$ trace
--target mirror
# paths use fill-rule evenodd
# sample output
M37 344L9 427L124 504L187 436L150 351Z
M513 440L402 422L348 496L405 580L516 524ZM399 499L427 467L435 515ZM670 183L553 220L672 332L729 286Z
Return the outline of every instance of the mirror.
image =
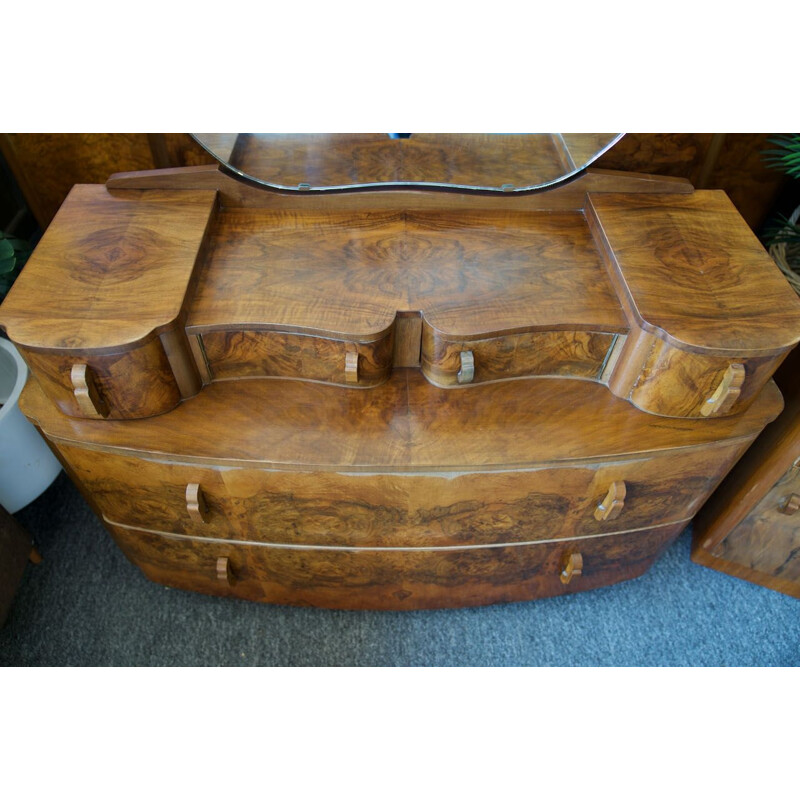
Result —
M624 134L463 133L459 134L404 133L350 134L297 133L221 134L197 133L191 135L228 170L253 183L281 190L300 191L339 191L356 188L401 187L428 187L497 192L523 192L551 187L576 175L616 143Z

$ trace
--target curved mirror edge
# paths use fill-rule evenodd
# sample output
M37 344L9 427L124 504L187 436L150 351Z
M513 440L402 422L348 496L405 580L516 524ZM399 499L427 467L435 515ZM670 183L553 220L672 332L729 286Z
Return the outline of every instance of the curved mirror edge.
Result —
M514 193L548 190L574 179L617 143L626 134L208 134L192 133L192 138L231 174L251 185L284 192L339 192L375 189L433 189L469 192ZM499 174L513 179L481 182L463 179L476 175L485 176ZM524 177L538 175L533 182Z

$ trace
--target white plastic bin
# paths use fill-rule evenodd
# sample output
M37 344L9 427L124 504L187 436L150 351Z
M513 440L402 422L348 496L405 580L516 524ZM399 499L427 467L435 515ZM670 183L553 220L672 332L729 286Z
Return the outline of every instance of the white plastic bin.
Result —
M27 420L18 407L18 401L28 375L28 368L16 349L8 340L0 337L0 434L0 503L10 513L14 513L34 500L49 487L61 470L60 465L34 426Z

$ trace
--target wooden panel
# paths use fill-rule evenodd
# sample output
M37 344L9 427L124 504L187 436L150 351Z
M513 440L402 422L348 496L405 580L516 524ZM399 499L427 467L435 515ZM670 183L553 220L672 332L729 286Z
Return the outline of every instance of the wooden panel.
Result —
M354 348L358 358L357 382L361 387L374 386L386 380L391 369L393 354L393 335L392 330L376 342L356 343L313 336L266 331L211 331L202 335L203 346L210 368L215 379L270 376L297 377L346 385L345 360L349 348Z
M741 576L770 585L771 580L781 581L781 591L787 591L787 585L791 586L790 594L800 598L800 516L792 512L795 506L791 502L800 490L800 468L791 468L780 481L756 504L742 522L711 550L706 552L713 557L743 570Z
M127 557L151 580L178 588L257 601L348 609L402 610L468 606L536 599L595 588L640 576L680 533L684 523L634 533L546 544L446 550L384 550L282 547L213 542L136 530L106 523L110 532ZM560 577L569 555L578 551L582 558L582 574L563 584ZM220 581L217 572L218 558L227 558L233 581Z
M75 184L103 183L112 173L127 170L148 170L159 165L154 162L147 134L141 133L84 133L74 134L52 133L0 133L0 147L25 197L27 203L42 228L46 228Z
M559 376L597 379L615 336L611 334L571 331L534 332L472 341L448 341L425 325L423 337L423 372L432 383L441 386L458 385L457 374L460 368L460 353L466 350L473 352L475 363L474 383L500 380L524 376Z
M532 465L571 459L604 459L713 443L726 439L750 439L778 414L783 405L780 394L771 381L746 412L734 416L699 420L656 418L613 396L604 386L583 380L523 379L478 385L467 390L438 389L427 382L416 369L394 369L388 382L368 391L285 379L214 382L167 414L136 422L135 428L122 421L83 420L58 414L35 382L28 382L19 405L50 437L96 447L178 455L184 460L239 462L368 472L391 466L413 471L456 466L460 468Z
M732 364L744 368L744 378L739 393L730 406L722 406L709 416L740 414L757 396L785 355L756 358L743 358L734 362L730 358L698 354L675 348L663 340L643 333L639 342L633 337L629 338L628 351L621 356L609 385L620 396L628 398L638 407L650 413L671 416L702 418L704 411Z
M632 320L628 320L676 345L733 357L777 355L800 340L800 301L756 238L722 192L704 191L684 196L638 198L614 194L590 195L586 213L599 244L608 259L610 276Z
M118 523L168 532L285 544L390 547L420 547L509 543L592 535L681 521L690 518L749 443L736 442L650 458L518 471L403 474L391 473L282 472L157 462L119 454L103 454L62 443L58 448L77 479L92 496L106 518ZM624 508L612 521L598 519L595 512L611 484L624 480L627 490ZM210 511L206 522L199 522L186 511L185 491L189 484L199 484Z
M181 394L160 339L155 337L138 348L121 352L101 355L83 350L42 352L20 347L20 351L45 392L64 414L80 417L95 416L82 407L75 395L71 374L75 364L87 364L101 401L106 406L109 419L128 419L152 416L172 409L181 401Z
M420 311L427 322L446 335L472 337L538 328L625 331L625 321L582 214L464 213L417 214L410 212L347 214L284 213L241 209L222 212L212 238L213 249L190 309L189 326L195 333L214 328L273 328L365 340L384 336L399 311Z
M14 284L3 304L0 319L10 338L20 345L44 349L112 350L131 345L171 326L180 315L216 201L212 192L149 192L144 195L128 192L113 197L103 186L76 186L26 265L23 277Z

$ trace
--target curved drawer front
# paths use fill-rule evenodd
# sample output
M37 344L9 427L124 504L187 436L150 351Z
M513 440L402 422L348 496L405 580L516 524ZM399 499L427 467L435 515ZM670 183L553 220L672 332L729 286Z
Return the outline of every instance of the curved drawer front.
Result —
M178 588L265 602L350 609L400 610L475 605L526 600L591 589L642 575L682 530L684 523L632 533L527 545L429 550L392 550L305 548L212 541L132 529L105 522L118 545L149 579Z
M429 325L423 325L422 368L425 375L434 385L447 386L469 383L478 383L527 376L554 376L598 379L616 336L612 333L577 331L543 331L513 334L469 341L446 337L433 330ZM471 377L465 380L464 370L465 358L466 353L473 364Z
M88 351L35 351L20 347L25 359L44 390L61 411L70 416L90 418L133 419L153 416L173 409L181 400L181 392L160 338L156 337L133 349L111 354L99 354Z
M740 413L748 407L782 361L785 354L759 358L737 358L695 353L679 349L656 337L645 335L639 350L640 354L646 341L648 351L634 379L620 390L633 404L647 412L667 416L698 418L717 417ZM617 368L623 368L624 350Z
M440 473L380 473L270 470L156 462L59 444L60 451L105 517L114 522L166 532L296 545L356 547L431 547L516 543L626 531L690 519L749 442L739 442L645 458L534 469ZM194 513L191 493L196 486L206 513Z
M213 379L272 376L309 379L350 386L374 386L385 381L391 370L393 350L393 333L389 332L379 340L368 342L354 342L317 336L270 331L220 331L201 333L202 346Z

